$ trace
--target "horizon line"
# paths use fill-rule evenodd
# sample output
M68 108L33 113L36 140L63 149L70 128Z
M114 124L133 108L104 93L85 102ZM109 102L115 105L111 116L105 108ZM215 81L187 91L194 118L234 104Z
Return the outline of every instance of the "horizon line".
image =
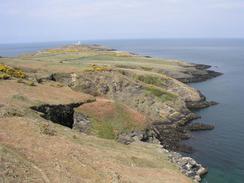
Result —
M0 45L9 44L25 44L42 43L51 43L68 42L74 42L74 43L78 41L90 42L91 41L115 41L132 40L176 40L174 39L188 40L192 39L199 40L213 40L230 39L244 39L244 37L172 37L168 38L164 37L159 38L161 37L157 38L117 38L99 39L85 39L67 40L60 40L40 41L36 41L18 42L0 42Z

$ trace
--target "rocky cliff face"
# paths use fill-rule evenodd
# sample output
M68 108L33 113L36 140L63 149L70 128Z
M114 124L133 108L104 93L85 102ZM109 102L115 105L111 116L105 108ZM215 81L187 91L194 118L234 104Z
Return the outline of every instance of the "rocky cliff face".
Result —
M82 92L90 94L96 96L101 96L109 98L118 101L138 110L140 112L144 113L152 122L157 121L171 123L179 122L184 123L195 116L188 110L186 106L185 101L195 100L196 101L201 100L200 93L183 84L180 86L178 81L171 79L174 81L166 81L169 82L175 82L174 88L169 86L170 84L166 87L152 85L148 84L136 79L131 78L116 71L112 71L110 72L90 72L79 75L73 83L71 76L61 74L57 74L53 75L55 80L69 85L73 90ZM186 91L191 89L192 95L186 92ZM162 79L162 84L164 81Z
M206 98L198 91L174 79L162 74L144 73L128 70L109 70L111 71L95 72L86 72L78 75L74 78L71 74L61 74L57 73L52 75L53 80L69 86L75 91L83 92L98 97L104 97L124 104L136 110L146 116L149 125L139 133L137 132L139 140L146 141L156 141L152 139L158 139L164 147L173 150L185 150L179 146L179 142L183 139L190 138L189 128L185 128L185 125L192 120L198 118L198 116L190 111L189 108L193 109L207 107L214 103L206 101ZM84 115L82 111L75 111L76 121L76 129L79 128L83 132L87 130L91 127L89 116ZM136 134L134 132L118 136L120 140L126 143L134 141L133 138ZM151 131L149 136L147 130Z

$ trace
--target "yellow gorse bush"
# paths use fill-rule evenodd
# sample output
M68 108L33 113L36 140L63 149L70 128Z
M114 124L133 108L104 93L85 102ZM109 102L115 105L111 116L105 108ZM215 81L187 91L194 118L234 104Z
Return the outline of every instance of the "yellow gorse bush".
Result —
M0 74L0 79L7 79L11 77L22 78L22 79L27 77L27 75L22 71L18 69L15 69L9 66L2 64L0 64L0 72L4 73L2 74Z

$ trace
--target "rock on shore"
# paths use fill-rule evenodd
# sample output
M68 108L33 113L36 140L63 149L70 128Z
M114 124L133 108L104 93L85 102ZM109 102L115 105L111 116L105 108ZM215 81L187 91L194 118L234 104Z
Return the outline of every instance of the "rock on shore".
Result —
M192 178L194 181L195 182L201 182L201 179L206 173L207 175L208 169L204 167L200 164L196 162L193 158L187 157L185 157L180 154L176 152L171 152L167 150L163 150L168 153L168 156L171 162L175 163L179 168L181 172L187 176Z
M214 129L214 125L199 123L192 123L194 124L190 124L188 127L189 130L192 131L199 131L206 130L210 130Z

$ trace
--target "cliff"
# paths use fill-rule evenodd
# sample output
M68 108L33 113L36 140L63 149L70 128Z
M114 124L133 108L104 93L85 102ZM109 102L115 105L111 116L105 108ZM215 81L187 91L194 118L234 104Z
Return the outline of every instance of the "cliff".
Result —
M181 82L203 81L221 74L216 72L207 70L210 66L191 64L174 60L166 60L141 56L126 52L123 52L97 45L87 45L75 46L71 45L62 48L42 50L36 53L23 55L15 58L0 58L1 69L0 74L5 77L0 77L0 137L1 149L0 153L3 160L3 180L10 181L16 178L21 182L27 178L41 182L95 182L100 179L106 182L158 182L190 182L190 180L182 175L173 163L169 162L167 153L160 151L160 146L143 142L159 144L170 150L183 150L179 142L183 139L189 138L191 127L187 124L198 117L190 109L207 107L216 103L208 102L200 92ZM200 179L197 172L200 166L189 177ZM117 142L123 143L128 145L118 144ZM202 129L205 125L200 125ZM197 130L195 125L193 130Z

